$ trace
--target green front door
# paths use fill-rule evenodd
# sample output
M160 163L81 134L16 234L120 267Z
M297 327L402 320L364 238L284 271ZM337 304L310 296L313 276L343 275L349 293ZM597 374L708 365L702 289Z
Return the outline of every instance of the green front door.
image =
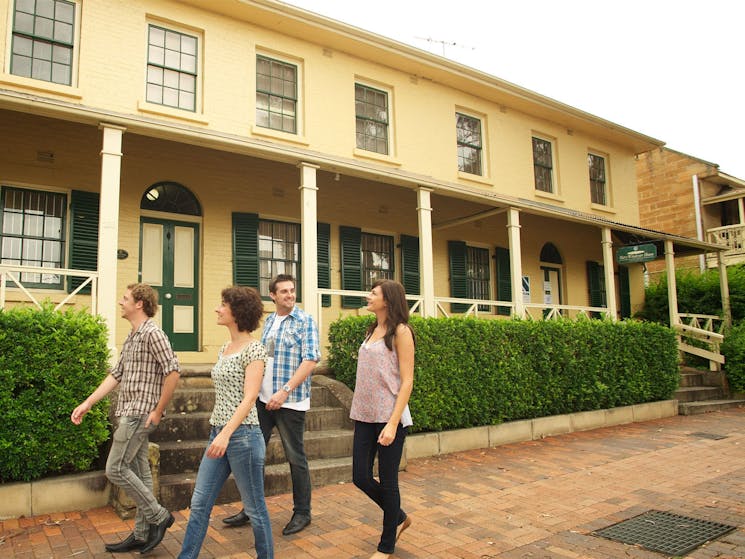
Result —
M158 291L160 308L155 318L168 336L175 351L198 351L198 268L199 224L142 217L141 221L140 264L140 281L149 284Z

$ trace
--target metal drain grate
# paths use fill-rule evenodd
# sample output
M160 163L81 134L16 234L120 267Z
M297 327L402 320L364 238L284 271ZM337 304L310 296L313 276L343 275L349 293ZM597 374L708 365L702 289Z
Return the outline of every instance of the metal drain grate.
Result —
M735 529L737 527L678 515L661 511L649 511L640 515L596 531L592 534L624 543L643 547L649 550L671 555L684 555L694 549Z

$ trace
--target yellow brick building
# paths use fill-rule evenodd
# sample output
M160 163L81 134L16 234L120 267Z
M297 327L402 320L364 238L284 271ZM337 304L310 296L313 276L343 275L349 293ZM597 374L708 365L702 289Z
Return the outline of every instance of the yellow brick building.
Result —
M129 0L0 0L0 162L3 305L48 298L61 303L89 275L96 280L65 303L93 306L110 324L112 349L123 342L128 325L118 317L116 301L128 283L141 280L158 287L162 308L159 318L184 363L212 361L224 337L212 314L222 288L235 282L257 286L265 296L268 279L278 271L297 274L302 307L320 319L324 331L340 315L361 312L358 296L379 276L401 280L425 317L464 312L493 317L607 311L612 317L629 316L643 299L641 264L618 265L616 248L650 242L672 255L712 249L704 242L640 228L634 157L664 143L452 61L272 0Z

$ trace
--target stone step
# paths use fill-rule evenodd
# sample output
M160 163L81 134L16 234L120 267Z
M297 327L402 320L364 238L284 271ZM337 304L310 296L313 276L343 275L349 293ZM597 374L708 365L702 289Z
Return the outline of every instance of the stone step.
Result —
M714 400L723 398L724 394L722 389L718 387L706 386L696 386L692 387L684 387L677 389L672 397L676 399L680 402L690 402L706 400Z
M679 411L679 415L691 415L700 414L718 411L729 408L740 407L745 407L745 400L723 400L712 400L688 402L681 402L678 407Z
M170 510L182 510L189 506L196 479L196 473L181 473L183 474L160 475L160 503ZM351 457L321 459L309 461L312 487L320 487L326 485L351 481L352 475L352 461ZM265 466L265 492L267 496L291 492L291 480L288 463ZM240 496L231 475L224 485L217 500L218 504L240 501Z
M186 412L167 414L164 418L158 428L150 436L150 440L154 442L195 440L204 441L208 440L210 430L209 419L211 412L203 411L203 412L184 413ZM306 414L306 431L316 431L320 430L350 428L352 423L347 416L345 410L338 407L321 406L311 408Z
M181 387L176 390L167 409L168 413L212 412L215 400L214 389L210 379L209 386L185 387ZM327 387L323 386L311 385L311 406L328 406L334 403L331 393Z
M692 387L703 386L703 372L681 372L680 379L679 387Z
M158 443L160 450L160 471L162 475L196 472L205 449L207 439L199 440L165 441ZM306 455L309 460L351 456L352 450L353 430L339 429L337 430L309 431L305 433L304 444ZM268 445L266 455L266 464L271 465L286 462L284 451L279 436L275 431Z

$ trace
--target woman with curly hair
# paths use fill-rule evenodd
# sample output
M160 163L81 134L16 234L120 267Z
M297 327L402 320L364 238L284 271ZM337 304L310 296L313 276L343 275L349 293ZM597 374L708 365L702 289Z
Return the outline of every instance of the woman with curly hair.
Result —
M258 559L274 559L272 531L264 493L264 467L266 447L259 424L255 403L262 381L267 356L263 345L250 334L257 328L263 313L263 304L257 291L253 288L234 286L223 290L221 302L216 309L217 323L227 327L231 340L223 345L211 373L215 388L215 405L210 419L211 431L207 448L201 462L191 503L190 515L179 559L197 559L209 524L209 517L217 497L226 479L232 473L241 496L243 506L251 521Z

